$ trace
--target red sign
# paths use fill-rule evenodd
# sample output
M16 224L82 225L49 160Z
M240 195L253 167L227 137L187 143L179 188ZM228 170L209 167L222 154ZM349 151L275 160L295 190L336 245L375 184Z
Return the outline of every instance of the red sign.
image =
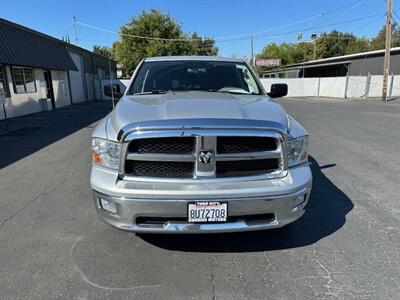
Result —
M281 59L259 59L261 60L256 60L256 65L259 66L280 66L281 64Z

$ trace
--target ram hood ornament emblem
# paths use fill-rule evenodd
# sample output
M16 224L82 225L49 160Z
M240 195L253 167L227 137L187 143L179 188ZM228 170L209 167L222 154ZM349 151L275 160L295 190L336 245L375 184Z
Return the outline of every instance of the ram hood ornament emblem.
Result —
M208 164L212 161L213 153L212 151L201 151L199 152L199 156L198 158L199 162L203 163L204 164Z

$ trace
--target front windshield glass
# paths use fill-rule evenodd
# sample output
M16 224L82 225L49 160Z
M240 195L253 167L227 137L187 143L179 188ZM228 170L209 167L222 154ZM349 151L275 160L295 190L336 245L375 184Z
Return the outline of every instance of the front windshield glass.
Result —
M173 91L203 91L252 95L261 93L252 74L246 65L242 63L213 61L162 61L160 62L145 62L141 67L128 93L129 95L138 94L162 93Z

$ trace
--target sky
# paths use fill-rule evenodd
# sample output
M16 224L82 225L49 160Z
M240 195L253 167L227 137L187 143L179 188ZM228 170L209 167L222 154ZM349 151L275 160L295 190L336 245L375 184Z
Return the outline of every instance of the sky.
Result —
M59 38L68 34L72 43L75 38L71 17L76 16L78 22L114 32L118 32L120 26L143 11L147 11L154 8L167 13L181 25L184 32L197 32L201 35L216 38L220 56L251 57L250 32L254 37L254 53L260 52L267 43L296 42L298 33L302 33L304 40L309 40L311 32L319 34L334 29L353 33L358 36L370 37L376 35L385 23L386 0L380 0L195 0L69 0L65 1L55 0L1 0L0 11L0 17L20 24ZM95 44L109 46L118 39L118 34L93 29L82 25L78 23L76 27L78 45L91 50ZM398 10L395 20L400 21L400 2L394 0L394 10Z

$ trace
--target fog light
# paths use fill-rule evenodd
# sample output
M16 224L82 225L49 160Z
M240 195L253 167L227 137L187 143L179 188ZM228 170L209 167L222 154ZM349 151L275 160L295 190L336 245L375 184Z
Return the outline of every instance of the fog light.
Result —
M294 199L293 202L292 208L295 210L302 206L306 199L306 194L299 196Z
M100 202L100 206L106 211L115 214L117 213L117 207L116 203L111 202L106 200L102 198L99 198Z

